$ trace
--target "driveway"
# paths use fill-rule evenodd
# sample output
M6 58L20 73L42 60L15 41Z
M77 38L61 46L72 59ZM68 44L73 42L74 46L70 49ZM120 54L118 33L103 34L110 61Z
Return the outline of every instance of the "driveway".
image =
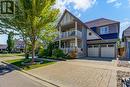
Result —
M116 71L111 67L114 67L114 63L106 61L101 61L85 60L75 59L77 60L72 60L61 62L59 62L55 64L44 67L39 68L35 69L29 71L29 73L31 73L43 79L53 83L62 87L116 87Z

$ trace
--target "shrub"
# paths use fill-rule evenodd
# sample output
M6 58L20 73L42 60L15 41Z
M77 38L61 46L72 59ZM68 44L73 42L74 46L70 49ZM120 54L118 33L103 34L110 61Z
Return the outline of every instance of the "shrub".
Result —
M53 52L53 56L56 56L57 58L62 57L60 58L64 58L65 54L64 53L61 49L54 49Z
M72 51L71 51L69 55L70 55L71 58L76 58L77 54L77 52L78 51L74 50Z
M44 56L44 51L43 47L40 47L38 53L38 57L40 58Z
M48 53L50 53L48 49L44 49L43 54L44 57L47 57L51 55Z

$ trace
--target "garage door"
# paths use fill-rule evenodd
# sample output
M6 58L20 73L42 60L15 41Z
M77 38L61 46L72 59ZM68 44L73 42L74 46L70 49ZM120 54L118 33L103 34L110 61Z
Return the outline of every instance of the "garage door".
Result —
M106 44L108 45L105 44L103 45L101 45L101 57L115 57L115 49L114 44Z
M89 45L88 48L88 56L91 57L99 57L99 46L97 45Z

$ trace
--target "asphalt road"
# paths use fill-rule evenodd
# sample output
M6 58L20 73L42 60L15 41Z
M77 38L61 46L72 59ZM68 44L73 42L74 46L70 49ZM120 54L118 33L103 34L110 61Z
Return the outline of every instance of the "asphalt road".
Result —
M15 70L12 69L6 65L5 65L0 62L0 87L48 87L46 86L41 84L23 75Z

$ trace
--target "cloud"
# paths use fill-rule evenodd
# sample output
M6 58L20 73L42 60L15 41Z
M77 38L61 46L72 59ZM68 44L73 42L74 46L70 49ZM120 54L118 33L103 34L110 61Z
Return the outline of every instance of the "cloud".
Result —
M73 13L77 16L76 17L80 18L81 16L80 12L76 11Z
M77 16L79 19L81 16L80 12Z
M114 7L118 8L123 4L120 2L116 2L114 5Z
M126 28L130 26L130 21L125 21L121 23L121 28Z
M130 0L128 0L129 5L130 4Z
M113 4L114 7L119 8L122 4L123 3L119 2L119 0L107 0L107 2L105 3L112 4Z
M121 22L120 29L121 27L120 32L120 38L122 35L123 31L129 27L130 25L130 21L128 20L123 21L125 22Z
M84 11L93 6L96 2L96 0L56 0L56 4L55 7L59 8L62 12L64 9L68 9L67 6L71 5L72 7L72 9L77 10Z
M107 0L107 3L113 3L117 1L118 0Z

